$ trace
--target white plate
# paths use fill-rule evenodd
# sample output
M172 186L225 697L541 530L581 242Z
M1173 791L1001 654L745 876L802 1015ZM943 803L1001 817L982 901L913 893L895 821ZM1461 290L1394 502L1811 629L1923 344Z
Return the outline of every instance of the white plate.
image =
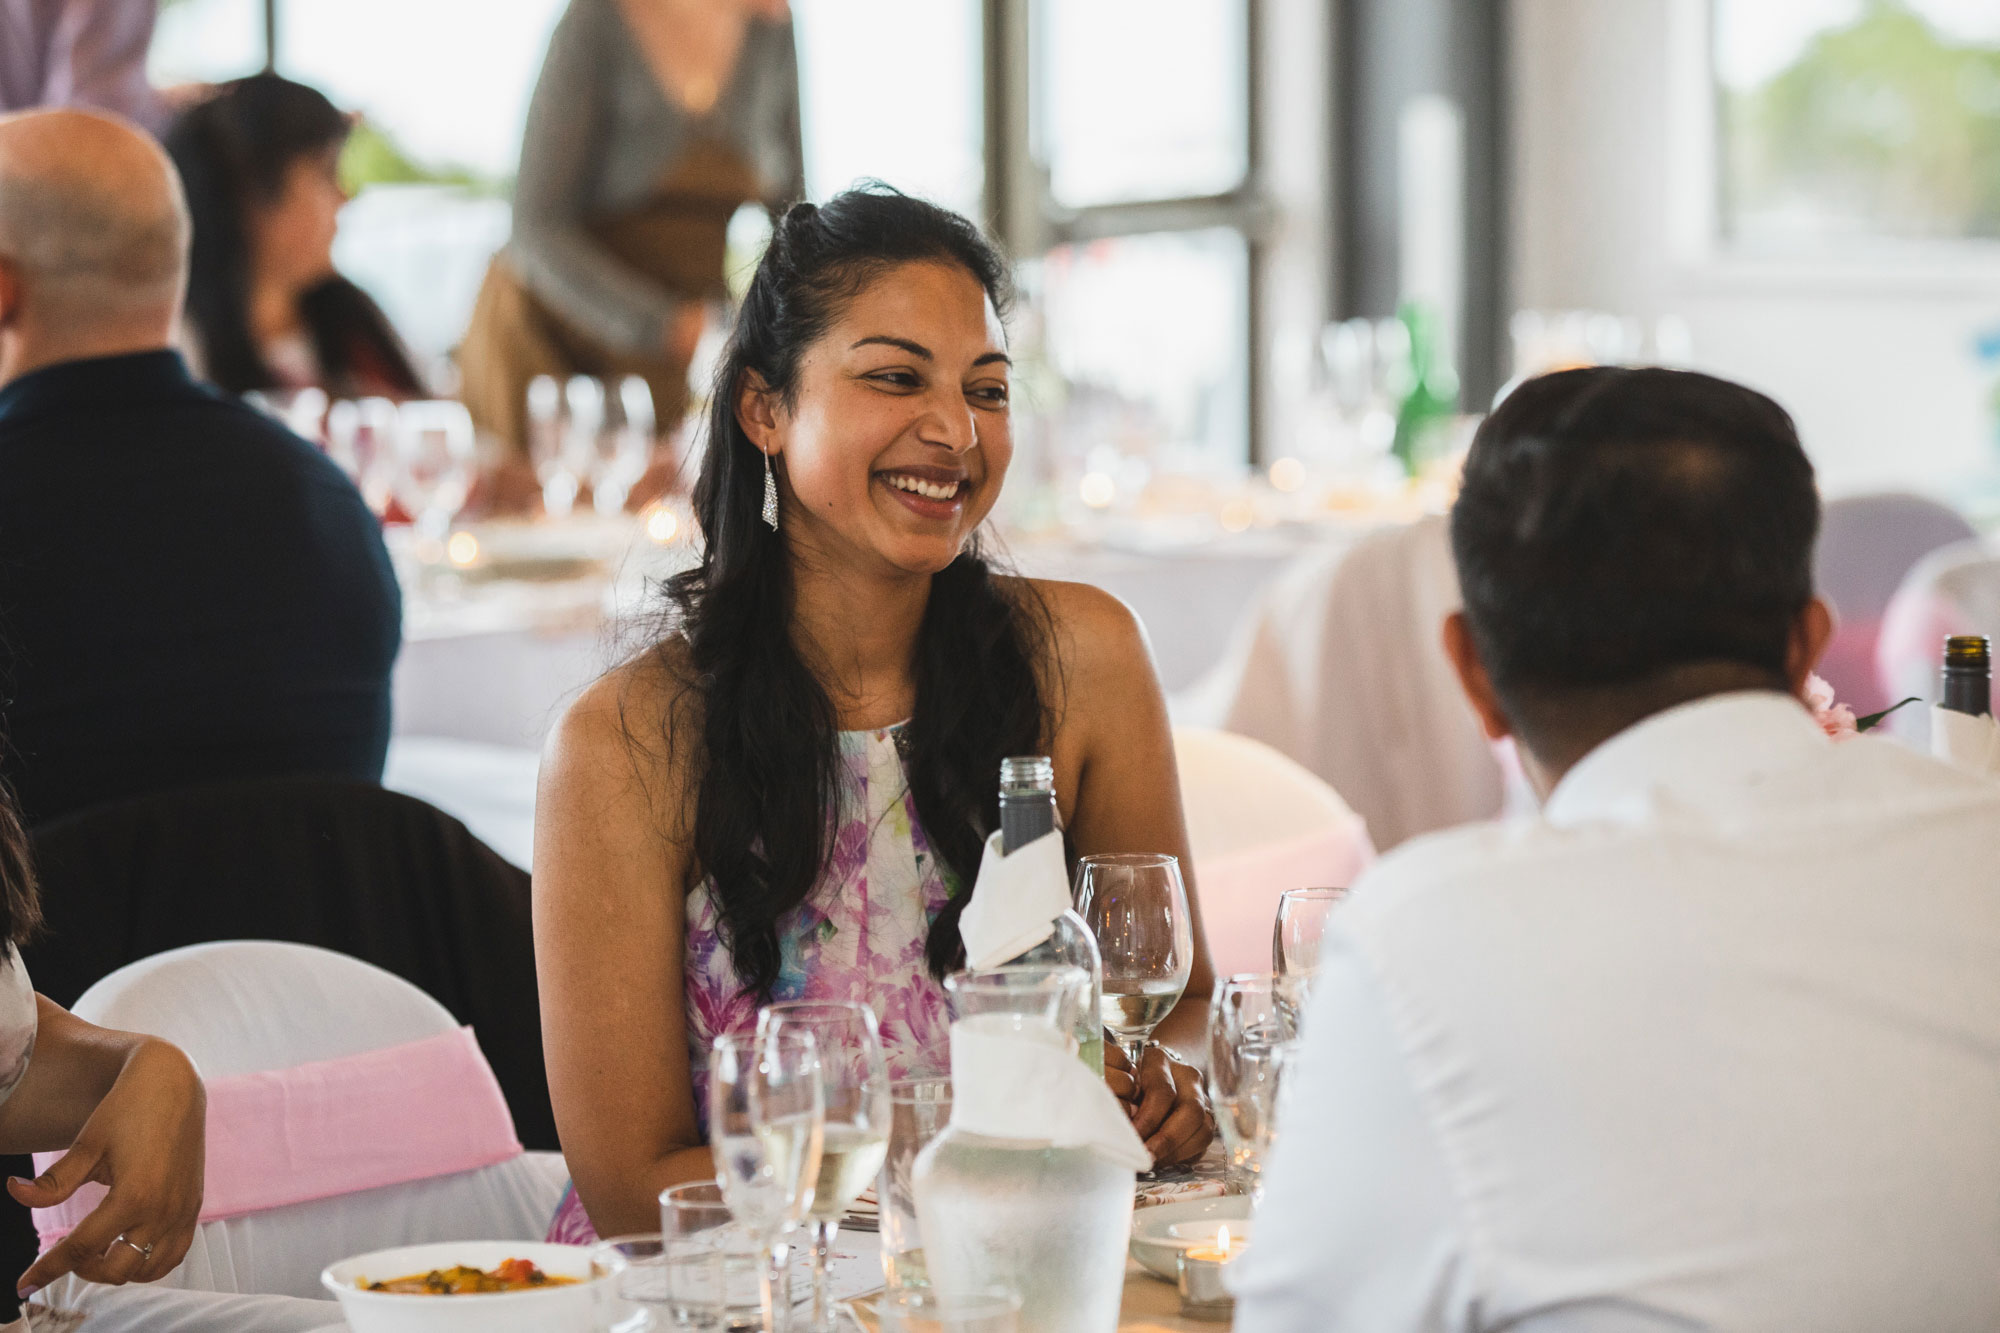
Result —
M1250 1235L1250 1198L1239 1195L1225 1195L1153 1206L1135 1211L1130 1251L1134 1259L1153 1274L1170 1282L1177 1281L1175 1266L1177 1252L1192 1245L1212 1242L1216 1227L1228 1222L1233 1237Z
M336 1298L353 1333L591 1333L600 1327L600 1307L607 1302L611 1286L593 1268L590 1248L522 1241L445 1242L376 1251L335 1263L322 1271L321 1284ZM550 1275L578 1279L574 1285L524 1291L466 1295L441 1295L370 1292L356 1285L363 1280L382 1281L460 1264L489 1269L510 1258L527 1259Z

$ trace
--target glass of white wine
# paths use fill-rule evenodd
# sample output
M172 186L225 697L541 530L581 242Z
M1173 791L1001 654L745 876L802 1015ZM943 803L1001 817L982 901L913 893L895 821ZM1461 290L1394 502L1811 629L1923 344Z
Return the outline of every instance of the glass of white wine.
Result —
M709 1128L719 1187L734 1219L758 1240L765 1258L760 1287L766 1333L782 1333L790 1321L785 1272L791 1249L789 1237L811 1210L821 1163L825 1108L818 1044L809 1030L718 1036L709 1055Z
M876 1182L886 1155L892 1116L891 1087L874 1013L863 1003L800 1001L768 1005L759 1013L759 1031L771 1035L806 1031L817 1043L824 1107L824 1128L821 1157L809 1218L812 1267L812 1330L823 1333L835 1328L827 1290L827 1262L842 1217L863 1191Z
M1144 1046L1156 1027L1178 1003L1190 978L1194 952L1191 915L1177 857L1164 854L1107 854L1082 857L1076 872L1075 908L1096 939L1102 958L1104 983L1100 1003L1102 1023L1126 1055L1136 1076Z

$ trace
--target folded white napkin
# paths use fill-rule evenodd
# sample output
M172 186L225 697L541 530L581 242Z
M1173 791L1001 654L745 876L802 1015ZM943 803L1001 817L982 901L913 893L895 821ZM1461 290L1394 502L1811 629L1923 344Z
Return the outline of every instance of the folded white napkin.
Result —
M1002 856L1000 832L994 832L987 841L972 896L959 921L969 968L984 969L1001 965L1048 939L1058 918L1072 906L1061 834L1054 830L1010 855Z
M1931 710L1931 749L1933 755L1967 771L1989 776L2000 776L2000 729L1991 715L1974 716L1934 706Z
M1137 1172L1150 1169L1153 1162L1116 1095L1076 1056L1074 1040L1044 1024L1015 1015L994 1013L971 1016L952 1024L950 1040L953 1093L951 1124L968 1132L1065 1148L1085 1148L1108 1162Z

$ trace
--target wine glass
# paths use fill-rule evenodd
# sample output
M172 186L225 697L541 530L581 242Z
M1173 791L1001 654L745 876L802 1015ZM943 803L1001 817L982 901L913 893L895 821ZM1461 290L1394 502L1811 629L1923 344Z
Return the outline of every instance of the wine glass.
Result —
M821 1161L825 1108L818 1044L809 1030L718 1036L710 1052L709 1127L719 1186L734 1218L759 1241L763 1260L760 1289L766 1333L783 1333L790 1311L784 1295L790 1235L811 1210Z
M655 408L650 388L643 376L627 375L616 384L617 423L600 429L592 458L591 481L594 506L600 515L614 516L622 512L632 489L647 473L655 445Z
M1227 1174L1231 1191L1250 1194L1255 1204L1263 1193L1262 1168L1277 1134L1284 1069L1296 1050L1304 991L1298 978L1248 972L1231 976L1220 982L1211 1000L1209 1026L1209 1084L1212 1104L1224 1141Z
M463 404L446 400L406 402L397 409L395 436L399 466L395 494L412 517L419 536L442 542L470 493L474 468L475 434L471 417Z
M759 1011L759 1031L773 1036L795 1031L809 1032L817 1044L824 1108L824 1126L820 1164L811 1207L812 1330L825 1333L833 1327L827 1295L827 1261L842 1216L862 1192L876 1181L886 1155L892 1112L890 1085L874 1013L863 1003L802 1001L773 1004Z
M529 460L541 487L545 513L554 518L564 518L570 513L579 490L579 479L569 464L563 420L563 387L554 376L543 374L531 379L526 392Z
M1155 1028L1177 1004L1188 983L1194 956L1191 916L1176 856L1162 854L1114 854L1083 857L1076 872L1076 910L1093 933L1102 957L1104 981L1100 1004L1101 1021L1126 1054L1136 1080L1142 1051Z
M1317 968L1321 939L1328 918L1334 907L1346 897L1348 890L1343 887L1316 887L1286 890L1282 893L1274 924L1273 939L1273 972L1281 976L1296 975L1308 982Z

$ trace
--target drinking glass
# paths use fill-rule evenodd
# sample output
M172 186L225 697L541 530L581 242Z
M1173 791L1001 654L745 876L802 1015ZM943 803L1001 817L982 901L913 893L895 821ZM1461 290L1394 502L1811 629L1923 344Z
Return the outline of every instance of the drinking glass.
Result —
M710 1180L672 1187L660 1194L668 1303L677 1327L716 1330L720 1333L748 1333L763 1326L761 1286L764 1263L762 1248L733 1218L718 1185ZM789 1285L781 1297L789 1309Z
M906 1289L886 1291L877 1306L883 1333L1016 1333L1021 1302L1019 1296L999 1286L967 1292Z
M627 375L616 382L616 393L609 399L617 405L616 422L608 422L599 432L591 461L590 481L596 512L609 516L622 512L632 489L646 474L654 451L656 426L655 409L649 384L641 375Z
M886 1155L892 1116L891 1089L874 1012L862 1002L801 1002L771 1004L759 1012L758 1030L768 1036L801 1031L811 1034L817 1046L824 1107L822 1150L809 1216L812 1271L812 1330L825 1333L833 1327L827 1292L827 1261L843 1215L863 1190L875 1183Z
M552 375L539 375L530 380L527 390L528 442L530 461L541 488L545 513L554 518L566 517L570 513L579 490L579 479L569 463L563 417L563 389L559 381Z
M450 526L469 496L474 470L475 434L471 417L462 403L440 400L403 403L398 409L395 436L399 464L396 495L413 519L418 535L440 541L449 535Z
M1342 886L1289 889L1282 893L1274 924L1272 957L1274 973L1281 976L1295 975L1309 982L1317 968L1321 939L1328 918L1334 907L1346 897L1348 890Z
M821 1158L825 1108L818 1044L809 1030L718 1036L709 1055L709 1129L720 1189L735 1219L758 1240L765 1260L760 1292L766 1333L781 1333L788 1323L789 1307L783 1295L791 1234L811 1210Z
M593 1269L614 1273L612 1291L616 1316L609 1333L664 1333L675 1328L714 1330L716 1303L700 1299L691 1304L674 1304L675 1290L712 1292L720 1288L720 1253L710 1245L690 1246L683 1237L675 1237L673 1246L662 1233L641 1233L602 1241L593 1249Z
M1102 957L1104 981L1100 1005L1102 1022L1124 1051L1136 1076L1145 1042L1181 998L1189 978L1194 956L1191 916L1176 856L1160 854L1115 854L1083 857L1076 872L1076 909L1095 937Z
M1284 1070L1297 1048L1303 989L1300 979L1256 972L1229 976L1216 988L1210 1004L1208 1077L1212 1104L1224 1141L1229 1189L1260 1201L1263 1193L1262 1168L1278 1131Z
M948 1076L899 1080L891 1085L891 1126L879 1200L879 1221L885 1282L890 1290L929 1286L922 1239L918 1227L914 1199L913 1173L918 1154L948 1125L952 1104L952 1085Z

